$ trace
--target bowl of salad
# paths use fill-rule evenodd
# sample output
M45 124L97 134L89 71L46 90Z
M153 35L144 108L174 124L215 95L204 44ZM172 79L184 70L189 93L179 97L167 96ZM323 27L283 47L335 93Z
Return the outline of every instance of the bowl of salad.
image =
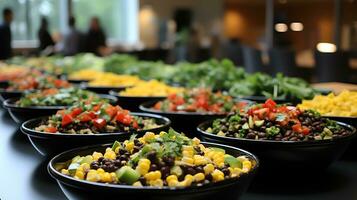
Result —
M68 149L85 145L89 145L108 142L118 139L125 139L131 137L130 133L142 134L147 131L155 132L159 132L163 130L167 130L170 125L170 120L164 117L157 115L141 113L132 113L118 106L114 106L104 101L82 101L67 109L57 111L54 115L32 119L23 123L21 127L22 132L27 135L33 145L40 154L47 155L61 152Z
M108 93L118 98L119 105L126 109L133 111L140 111L139 106L143 103L151 101L157 101L165 99L168 95L183 92L183 88L169 86L162 82L155 80L149 81L143 81L132 87L129 87L125 89L120 91L116 90L112 90Z
M4 101L3 105L9 112L14 121L18 123L21 123L30 119L36 118L42 116L46 116L54 114L59 110L67 108L80 101L96 101L102 99L106 100L112 104L117 104L117 98L113 96L109 95L99 95L90 91L80 89L78 88L73 87L69 88L63 88L59 89L55 88L40 90L25 94L22 98L11 98Z
M276 104L273 100L269 99L263 104L257 104L235 112L224 118L205 122L198 126L198 130L203 138L207 141L221 143L234 146L239 146L255 153L261 159L262 169L271 169L284 171L293 169L297 172L308 173L300 169L308 168L310 172L322 171L342 155L355 135L356 130L352 126L325 118L315 111L309 110L303 111L296 107Z
M196 128L198 124L206 120L218 118L226 116L228 113L238 108L246 106L249 102L247 101L236 101L230 96L220 92L212 92L211 90L202 88L198 88L190 90L184 91L183 93L173 94L169 95L166 99L160 101L156 101L148 102L141 104L139 108L143 111L146 112L158 114L168 117L172 122L172 127L177 130L185 132L194 133Z
M252 153L236 148L217 144L200 142L197 138L191 139L170 129L168 132L162 132L156 135L150 131L141 137L133 137L123 142L116 141L112 144L90 146L74 149L55 156L48 164L48 170L51 176L57 181L67 198L72 199L96 199L111 198L116 195L128 200L135 199L171 200L214 199L222 198L223 193L225 199L238 199L247 189L259 166L259 161Z
M20 78L12 80L6 83L3 83L0 87L0 98L2 102L9 98L18 97L20 97L26 92L37 90L47 89L52 88L66 88L71 87L71 84L64 80L59 79L53 76L34 73L35 74L30 74Z

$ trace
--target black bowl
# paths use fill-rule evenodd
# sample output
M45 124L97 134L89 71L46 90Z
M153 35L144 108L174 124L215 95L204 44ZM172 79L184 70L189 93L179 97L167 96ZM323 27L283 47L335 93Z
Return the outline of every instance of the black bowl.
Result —
M245 96L241 98L244 99L252 101L259 103L263 103L268 99L270 98L263 96ZM283 98L278 97L280 98L273 98L274 101L279 104L290 103L295 103L299 101L297 100L293 100L289 99Z
M192 112L165 112L153 109L151 108L158 102L156 101L152 101L150 102L146 102L142 104L139 106L140 110L144 111L145 112L157 114L164 116L170 119L172 123L172 127L176 130L182 132L184 132L187 136L191 137L195 137L196 135L196 128L201 122L218 118L222 118L226 116L227 114L202 113Z
M124 90L128 87L130 86L114 87L98 86L91 86L87 84L89 83L81 83L80 86L83 89L89 90L97 93L104 94L108 94L110 90L114 90L119 91Z
M205 131L212 123L212 121L208 121L199 125L197 129L204 141L214 142L242 148L252 152L253 153L258 156L261 161L261 167L262 171L271 173L272 172L288 172L296 174L302 173L305 174L309 171L310 172L322 171L339 158L344 153L352 139L356 134L356 129L353 127L344 123L338 122L338 124L354 132L351 135L332 140L312 141L284 141L262 140L245 139L225 137L209 133Z
M23 95L24 91L8 91L5 89L9 87L9 83L7 82L1 82L0 85L0 100L2 104L6 99L18 97L19 98Z
M70 83L75 84L87 83L91 80L83 79L65 79Z
M139 106L144 103L146 102L153 101L157 101L165 99L167 97L161 96L163 97L155 97L131 96L123 96L119 95L118 90L111 90L110 89L109 94L117 97L118 99L118 103L122 108L127 109L131 111L140 111Z
M57 134L35 131L34 128L40 124L42 120L49 118L47 117L41 117L24 122L21 126L21 131L28 136L30 141L34 147L40 154L45 155L53 155L64 151L69 149L86 145L90 145L103 143L112 142L116 140L121 140L130 138L131 134L126 132L112 133L86 134L75 134L57 133ZM170 120L162 116L143 113L132 113L132 115L137 116L154 118L158 124L163 125L153 129L143 130L135 132L135 134L142 135L146 132L149 131L157 133L168 130L171 123Z
M37 118L43 116L48 116L54 114L59 110L64 109L69 107L71 106L39 106L21 107L15 104L17 100L18 102L19 98L15 97L16 98L11 98L4 101L3 105L8 111L13 119L16 123L21 123L30 119ZM104 99L108 99L111 104L116 105L117 103L117 98L113 96L109 95L99 95L100 97Z
M259 166L259 161L254 155L246 151L240 149L218 144L208 143L203 143L205 146L218 147L226 150L226 152L235 156L244 155L251 159L255 164L251 172L240 176L238 179L230 179L200 187L180 188L175 189L166 187L162 188L148 187L136 187L124 185L107 184L78 180L62 174L54 169L55 163L67 161L78 155L86 155L90 154L94 151L104 151L106 147L110 147L110 144L78 148L59 154L50 161L48 165L48 172L57 182L68 199L109 199L115 197L119 197L128 200L138 199L155 200L197 200L218 199L223 197L228 200L238 199L245 192L249 186Z

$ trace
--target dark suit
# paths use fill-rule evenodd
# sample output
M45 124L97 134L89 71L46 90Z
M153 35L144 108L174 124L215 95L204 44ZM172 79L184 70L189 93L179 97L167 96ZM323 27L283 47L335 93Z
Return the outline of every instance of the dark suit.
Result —
M10 58L12 54L11 41L12 40L11 33L10 25L6 24L2 24L1 26L0 24L0 60L2 60Z

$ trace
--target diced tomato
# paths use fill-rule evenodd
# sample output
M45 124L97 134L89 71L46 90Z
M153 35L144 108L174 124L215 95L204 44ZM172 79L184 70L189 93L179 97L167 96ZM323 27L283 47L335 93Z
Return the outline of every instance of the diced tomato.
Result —
M97 116L94 112L90 112L88 113L91 118L93 119L97 117Z
M175 100L177 96L174 92L173 94L168 95L167 99L168 98L170 100Z
M122 122L125 116L126 115L122 112L118 112L116 116L117 123L118 122Z
M132 121L132 117L129 115L125 115L124 120L123 118L122 123L126 125L130 125Z
M93 117L88 113L83 113L78 116L78 117L81 122L86 122L90 121L95 117Z
M133 128L138 129L139 128L138 124L136 120L134 120L133 123Z
M111 106L108 106L105 110L105 112L111 117L109 118L113 118L116 114L118 111L119 110L115 107L110 105Z
M154 109L159 110L161 110L162 102L158 102L154 105Z
M193 112L197 109L196 108L194 105L190 104L191 105L187 105L185 109L186 111Z
M292 126L292 130L295 132L300 133L302 132L302 127L300 123L296 123L296 124Z
M209 106L209 104L206 98L202 97L201 97L197 99L197 107L203 108L207 110Z
M209 110L213 112L220 112L221 111L220 107L221 108L218 104L214 104L210 106Z
M97 104L99 105L95 105L93 108L93 112L94 111L96 112L100 110L101 106L101 104Z
M82 108L74 108L71 113L71 116L74 117L75 117L82 113L83 109L82 111Z
M276 107L276 112L281 113L285 113L289 112L289 108L288 110L287 106L281 106L277 108Z
M239 101L237 105L238 109L242 109L246 107L248 104L247 102L241 101L240 103Z
M265 103L263 105L264 108L269 108L271 110L275 108L276 106L276 102L269 98L270 99L267 99Z
M62 86L63 82L62 80L56 79L54 82L55 87L58 88Z
M310 133L310 129L308 127L304 126L302 128L302 132L304 135L308 135Z
M268 114L268 118L270 121L274 121L276 119L276 115L278 114L271 112Z
M183 97L179 96L177 96L173 103L177 105L181 105L185 103L185 101Z
M96 128L101 129L105 126L106 126L106 121L105 120L101 118L96 118L98 119L93 119L93 123Z
M69 114L65 114L64 116L63 114L62 123L61 122L62 126L63 127L67 126L67 125L72 123L73 121L73 117Z
M57 128L53 127L47 127L43 130L46 132L52 133L56 133L57 132Z
M261 108L261 109L253 111L253 114L258 116L260 119L264 119L265 117L265 116L269 115L269 108Z

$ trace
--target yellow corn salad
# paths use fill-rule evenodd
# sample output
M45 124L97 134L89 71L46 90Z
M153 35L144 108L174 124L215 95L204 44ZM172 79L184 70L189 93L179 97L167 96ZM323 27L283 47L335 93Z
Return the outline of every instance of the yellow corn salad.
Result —
M224 149L212 147L205 147L198 138L191 139L172 130L168 132L162 132L157 135L151 132L147 132L142 138L132 138L121 143L116 141L112 147L107 147L104 153L96 152L86 156L77 156L65 164L61 163L61 167L55 167L63 174L77 179L95 182L131 185L135 187L179 187L200 186L213 182L217 182L232 178L237 178L246 173L250 172L256 163L245 156L241 156L235 157L225 153Z
M94 76L94 79L89 82L89 85L92 86L99 86L114 87L129 86L133 86L143 81L136 76L126 75L119 75L112 73L106 72L104 73L96 73L98 74Z
M183 92L183 88L175 87L168 86L168 85L162 82L155 80L145 82L141 82L133 87L127 88L123 91L119 93L122 96L138 96L159 97L165 97L173 93L178 93Z
M93 80L99 75L97 74L102 74L102 72L96 70L90 69L84 69L82 70L81 70L74 72L69 75L69 79L74 80Z
M317 111L323 115L326 116L335 116L352 117L356 117L357 115L357 92L350 91L344 90L344 91L339 94L340 95L335 95L332 93L326 96L320 95L315 96L312 100L303 100L301 104L298 105L299 108L304 110L308 109L312 109Z

